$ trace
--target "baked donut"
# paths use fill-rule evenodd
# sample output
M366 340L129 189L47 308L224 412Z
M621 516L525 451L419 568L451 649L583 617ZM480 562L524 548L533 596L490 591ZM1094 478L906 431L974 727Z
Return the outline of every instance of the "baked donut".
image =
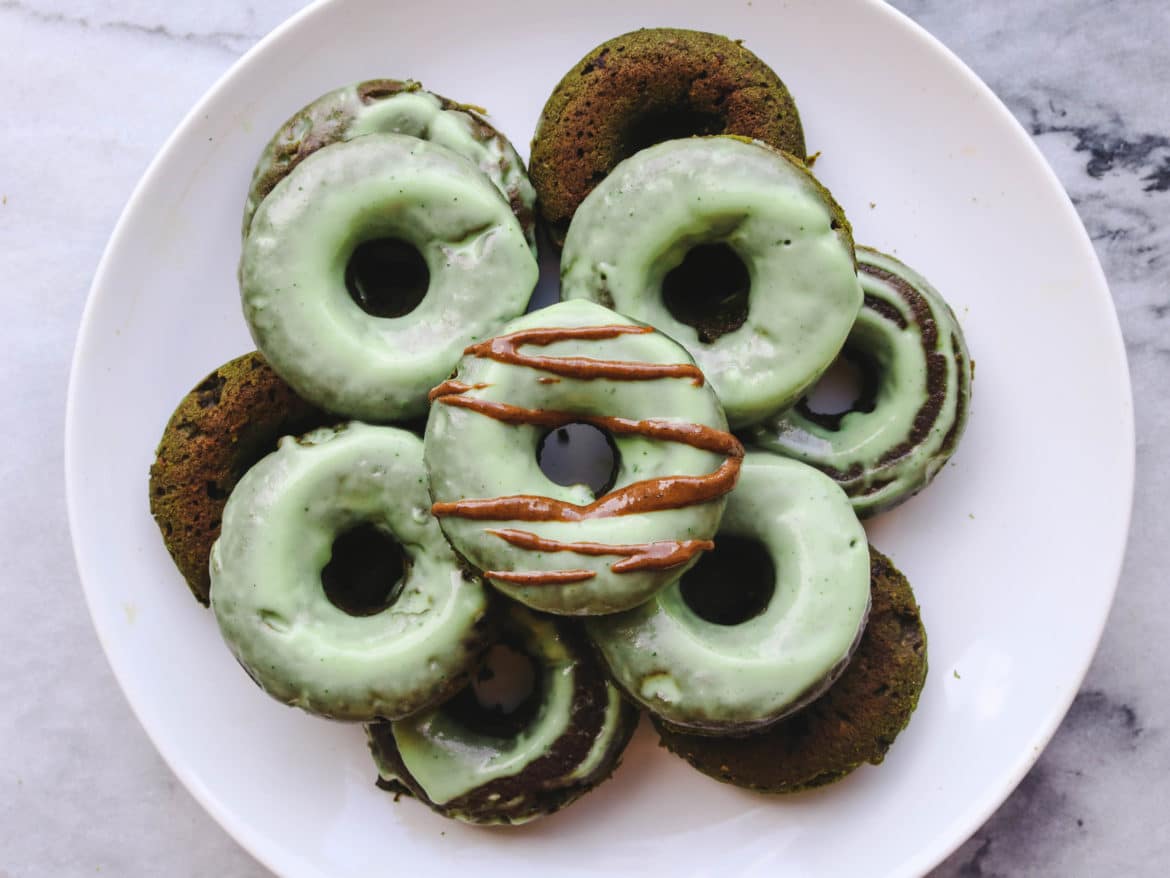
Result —
M394 790L405 788L435 812L472 824L519 824L556 812L611 776L638 722L638 712L622 699L593 656L587 640L572 621L541 616L512 603L501 612L499 641L525 656L535 667L533 691L510 714L481 708L470 686L446 704L403 720L369 724L367 731L381 786Z
M678 582L630 612L587 620L587 629L615 681L632 700L675 728L706 734L743 734L769 725L819 696L842 673L864 626L869 603L869 558L865 534L841 489L831 480L808 465L764 453L750 451L744 458L740 481L730 498L717 538L718 549ZM725 563L736 565L732 573L720 560L719 549L732 552Z
M610 40L593 49L564 76L543 108L532 144L530 171L550 239L560 247L575 211L594 186L619 163L641 149L663 141L696 135L733 134L763 141L804 160L805 144L799 115L790 94L774 71L738 42L715 34L681 29L661 28L635 31Z
M354 423L281 440L278 449L248 470L227 500L221 535L211 549L211 604L224 640L248 673L272 697L318 715L346 721L401 717L436 704L463 686L484 642L487 593L479 579L465 572L429 512L420 438L405 430Z
M841 355L855 364L863 377L862 395L849 410L834 415L813 412L804 398L792 410L758 424L748 435L761 448L808 462L835 479L850 497L858 516L870 516L895 506L926 487L954 452L965 428L971 392L972 366L961 327L945 300L922 276L895 258L870 248L858 247L857 256L865 301Z
M183 398L166 425L150 469L149 492L151 513L162 534L167 549L196 599L207 606L210 586L208 563L210 548L219 535L224 505L232 489L250 466L275 448L281 436L302 433L332 423L337 419L304 400L271 369L259 353L252 352L235 359L213 371Z
M246 236L257 206L292 169L312 153L328 145L373 133L397 133L421 138L446 146L475 164L505 196L520 223L535 255L535 192L527 176L523 161L509 141L485 119L481 108L462 104L423 89L419 82L375 78L326 93L291 116L267 143L255 168L244 209L243 232Z
M385 422L417 416L427 409L427 391L451 373L465 346L495 333L502 324L525 311L539 272L519 223L490 181L462 157L442 146L402 134L372 134L321 148L300 163L278 183L258 207L241 253L240 284L244 313L254 339L274 369L302 395L324 409L366 421ZM379 283L391 282L387 297L379 296Z
M663 745L712 778L760 792L790 793L829 784L843 777L865 762L879 764L917 706L927 673L926 636L911 587L889 560L872 548L872 605L866 629L847 669L827 693L797 713L757 734L739 738L713 738L681 733L654 719Z
M500 336L468 348L453 379L437 387L425 435L425 453L434 512L452 545L501 592L535 609L558 614L596 614L630 609L679 577L711 543L739 470L742 446L729 432L718 399L684 349L661 333L591 302L566 302L534 312L508 325ZM605 432L616 458L609 483L595 493L585 484L559 485L543 473L537 452L548 433L571 424L588 424Z
M862 302L850 229L840 207L802 164L762 144L725 136L668 141L646 149L621 163L579 206L567 235L561 262L561 298L593 300L651 325L682 343L695 359L721 399L732 428L752 423L795 403L833 361L843 345Z

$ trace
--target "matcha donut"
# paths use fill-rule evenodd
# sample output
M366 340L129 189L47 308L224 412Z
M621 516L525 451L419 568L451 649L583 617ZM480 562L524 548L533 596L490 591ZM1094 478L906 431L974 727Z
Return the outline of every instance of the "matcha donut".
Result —
M666 140L698 135L733 134L763 141L804 160L805 145L798 111L788 91L774 71L738 42L716 34L668 28L638 30L610 40L590 51L561 79L542 111L532 144L530 171L550 238L560 247L574 212L595 185L619 163L641 149Z
M466 574L429 513L420 439L405 430L354 423L333 429L325 428L281 441L278 449L248 470L226 502L221 535L211 550L211 604L223 638L250 676L274 698L316 714L345 721L398 718L438 703L464 684L483 644L487 594L478 578ZM398 570L362 584L366 600L355 600L346 579L361 579L362 571L385 569L385 555L398 554ZM343 555L343 545L367 545L364 556Z
M869 516L895 506L926 487L952 455L965 428L971 391L972 363L956 317L938 292L919 274L895 258L869 248L856 249L865 301L841 355L855 364L863 376L862 395L847 412L829 415L812 412L805 398L791 410L755 426L749 434L753 442L766 449L810 463L836 480L850 497L858 515Z
M304 400L271 369L260 354L253 352L232 360L207 376L181 401L166 425L150 469L149 488L150 508L167 549L197 600L208 605L210 582L207 562L212 545L219 536L223 510L228 496L248 467L273 450L280 436L303 433L337 420Z
M572 621L540 616L514 603L502 610L501 641L527 657L535 667L533 692L509 714L485 711L469 687L446 704L404 720L369 724L366 729L379 776L379 785L397 792L405 788L439 814L473 824L520 824L564 808L612 774L637 724L638 714L606 679L584 636Z
M560 614L596 614L630 609L679 577L710 544L739 471L742 446L729 432L718 400L685 350L664 335L591 302L566 302L527 315L508 325L500 336L469 348L453 379L436 388L425 435L425 453L434 512L451 544L504 594L538 610ZM586 484L558 485L541 470L536 452L549 432L571 424L587 424L606 433L615 455L615 469L606 489L595 493Z
M419 82L378 79L361 82L326 93L294 114L279 129L265 147L255 168L245 205L242 233L246 236L257 206L294 167L314 152L330 144L373 133L397 133L417 137L448 147L476 165L508 200L535 255L535 194L521 159L510 142L483 117L481 109L456 102L423 89Z
M714 738L680 733L655 720L663 745L712 778L760 792L789 794L837 781L865 762L879 764L899 733L906 727L919 699L927 673L926 636L911 587L890 561L871 547L872 605L866 629L847 669L829 691L801 711L758 734L739 738Z
M644 604L626 613L587 620L587 628L616 682L637 703L674 727L704 734L741 734L769 725L820 695L842 672L864 626L869 603L869 558L865 534L842 491L833 481L806 464L751 451L744 458L740 482L730 497L717 540L762 544L761 572L772 581L760 589L749 611L730 618L713 602L747 583L746 575L711 577L705 588L689 589L691 573Z
M536 284L538 269L518 221L491 182L462 157L443 146L400 134L372 134L320 148L285 176L259 206L244 244L239 272L243 309L253 338L274 369L303 396L325 409L366 421L393 421L420 415L427 407L427 391L450 373L465 346L495 333L501 324L523 312ZM415 299L385 303L367 297L370 280L353 268L376 246L404 248L415 260Z
M643 150L619 165L585 200L572 219L561 261L561 298L593 300L654 326L681 343L694 357L722 401L732 428L754 423L796 402L834 360L844 343L862 302L849 226L839 206L799 162L761 144L724 136L670 141Z

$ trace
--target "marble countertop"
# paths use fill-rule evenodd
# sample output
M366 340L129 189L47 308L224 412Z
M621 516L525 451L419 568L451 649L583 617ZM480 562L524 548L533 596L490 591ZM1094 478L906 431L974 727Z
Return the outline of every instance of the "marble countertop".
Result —
M113 680L81 603L60 488L65 387L71 352L91 275L131 187L184 112L243 51L302 4L294 0L160 4L144 0L0 0L0 98L5 114L0 150L0 356L6 381L0 404L8 451L0 462L6 501L0 508L6 587L0 626L0 878L77 875L260 875L266 873L205 814L158 758ZM1116 604L1085 685L1049 748L999 812L936 873L940 876L1161 875L1170 856L1165 820L1170 758L1170 705L1164 681L1170 666L1170 608L1161 603L1170 556L1160 504L1170 493L1170 467L1159 444L1170 432L1170 7L1162 0L985 0L897 0L893 3L939 37L982 76L1030 131L1074 199L1109 277L1126 339L1136 397L1138 475L1132 534Z

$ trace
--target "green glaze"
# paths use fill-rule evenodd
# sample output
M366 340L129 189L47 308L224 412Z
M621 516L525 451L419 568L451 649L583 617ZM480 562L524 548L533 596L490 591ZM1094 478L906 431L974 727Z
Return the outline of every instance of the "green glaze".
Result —
M392 421L420 415L427 409L427 391L450 373L466 345L494 334L504 322L523 312L536 284L538 269L518 221L487 178L448 148L400 134L376 134L324 147L296 166L259 206L243 248L239 274L244 313L258 347L275 370L305 398L330 411L369 421ZM416 247L425 261L431 278L426 296L412 312L397 318L371 317L354 302L345 285L345 269L351 253L363 241L383 237L398 238Z
M401 429L354 424L314 431L299 439L284 437L276 451L249 469L229 497L224 513L222 534L211 550L211 604L225 641L254 680L274 698L320 715L350 720L403 716L436 703L464 682L481 646L479 626L487 607L486 591L478 580L466 577L429 510L420 439ZM368 522L383 528L401 544L410 562L397 599L388 609L371 616L351 616L334 606L324 594L320 573L331 558L333 540L349 528Z
M573 522L503 522L441 517L441 526L454 547L481 571L549 571L580 568L595 571L595 578L577 584L524 586L493 579L492 584L508 596L538 610L560 614L596 614L630 609L679 577L686 568L615 573L609 568L619 557L523 550L486 531L496 528L517 528L562 542L597 542L611 545L712 538L723 513L725 498L682 508ZM547 428L508 424L469 410L436 402L426 425L425 452L432 497L437 502L534 494L585 506L595 499L588 486L558 486L538 466L536 450ZM540 383L546 372L468 355L460 362L455 379L468 385L487 384L464 395L534 409L623 417L635 420L660 419L727 429L723 411L709 384L698 386L689 378L661 378L646 381L584 380L563 377L553 383ZM724 456L678 443L621 435L613 437L619 458L615 490L642 480L679 475L701 476L718 470ZM524 348L522 352L648 363L692 363L685 349L656 331L599 341L561 341L542 348ZM527 328L633 325L637 322L588 301L563 302L526 315L505 327L501 335Z
M647 603L626 613L588 620L587 627L616 681L631 698L673 726L703 733L741 732L763 727L817 697L841 673L864 625L869 604L869 556L866 536L840 487L818 471L798 462L759 452L748 452L739 483L731 495L719 534L758 539L770 553L776 572L775 594L762 613L738 625L719 625L701 619L685 602L679 583L664 590Z
M246 235L257 207L279 179L308 154L328 144L376 133L397 133L416 137L445 146L473 163L505 197L520 220L534 255L536 251L534 214L536 197L522 160L510 142L470 106L462 105L423 89L419 83L410 81L376 80L351 85L327 93L300 110L283 125L266 146L256 166L245 206L243 227Z
M586 644L567 640L564 621L539 616L513 603L504 612L501 627L538 668L540 703L529 723L511 737L497 737L471 729L439 707L393 723L392 734L400 768L384 754L371 734L372 749L382 779L410 782L421 790L429 804L449 816L479 823L522 823L542 815L543 798L559 807L597 783L611 771L636 720L613 685L604 681L599 671L582 667L591 661ZM582 725L582 706L596 700L605 702L588 713L589 719ZM539 778L530 790L522 779L530 774ZM510 800L489 791L511 788ZM604 695L584 691L596 681ZM556 769L535 767L551 760ZM498 783L512 778L512 785ZM517 801L530 796L531 802Z
M574 216L565 241L561 266L561 293L563 299L590 299L657 327L690 350L720 397L732 427L753 423L795 402L838 355L862 301L848 228L838 206L801 163L761 144L727 136L669 141L647 148L619 164L585 199ZM663 280L697 244L727 244L746 265L751 285L746 323L709 343L701 342L695 328L676 319L665 306L661 292Z
M752 429L750 439L762 448L807 462L834 477L850 496L857 515L870 516L900 503L925 487L947 462L965 428L971 391L972 367L962 331L954 315L939 293L920 275L897 259L869 248L856 249L866 301L845 346L877 363L879 378L872 410L847 412L836 422L823 422L801 405ZM931 362L940 379L932 388L927 379ZM930 325L936 337L932 345L924 335L925 328ZM899 314L903 326L891 314Z

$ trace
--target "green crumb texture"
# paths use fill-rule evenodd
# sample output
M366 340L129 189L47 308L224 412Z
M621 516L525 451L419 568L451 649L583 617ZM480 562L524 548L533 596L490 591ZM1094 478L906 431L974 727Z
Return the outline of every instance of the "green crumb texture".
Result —
M871 547L871 610L865 631L846 671L823 697L760 733L744 737L706 737L680 733L653 719L663 745L712 778L763 793L792 793L828 784L840 779L865 762L879 764L916 707L927 673L926 636L910 584L889 560Z

